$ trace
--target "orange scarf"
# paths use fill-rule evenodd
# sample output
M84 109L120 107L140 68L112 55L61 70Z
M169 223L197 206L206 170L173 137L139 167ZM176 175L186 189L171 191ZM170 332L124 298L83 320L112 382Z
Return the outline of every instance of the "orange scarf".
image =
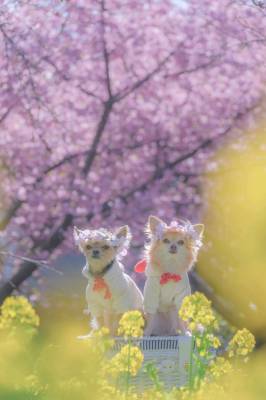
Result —
M104 297L106 299L110 300L112 297L112 295L109 288L107 284L102 277L95 277L94 280L93 291L100 291L105 290Z

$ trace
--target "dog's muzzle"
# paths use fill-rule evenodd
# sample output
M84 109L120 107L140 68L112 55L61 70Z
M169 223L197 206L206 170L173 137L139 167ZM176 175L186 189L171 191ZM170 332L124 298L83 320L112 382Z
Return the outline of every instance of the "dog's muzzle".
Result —
M98 259L100 258L100 251L98 250L93 250L92 253L92 257Z
M176 254L178 250L176 245L171 245L169 251L171 254Z

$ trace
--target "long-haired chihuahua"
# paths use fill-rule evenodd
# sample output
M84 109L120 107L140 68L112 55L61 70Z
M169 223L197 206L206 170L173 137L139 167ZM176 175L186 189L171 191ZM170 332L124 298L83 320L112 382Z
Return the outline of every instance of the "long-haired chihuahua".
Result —
M88 283L86 291L86 296L88 307L88 313L90 313L93 321L92 326L96 329L104 326L108 327L112 335L116 334L118 323L121 316L124 312L131 310L142 310L143 306L143 296L133 280L124 271L121 259L126 253L131 239L131 234L128 226L123 226L113 232L105 229L93 230L88 229L82 230L74 227L74 237L75 241L86 258L86 264L82 272L84 276L88 279Z
M200 224L194 225L187 221L173 221L169 226L160 219L154 216L150 216L147 224L146 231L150 240L145 250L146 274L147 278L144 289L144 311L146 315L147 324L145 331L145 335L175 335L178 330L185 331L185 326L178 316L178 311L185 296L190 295L191 291L188 276L188 272L195 262L197 257L198 251L201 246L204 226Z

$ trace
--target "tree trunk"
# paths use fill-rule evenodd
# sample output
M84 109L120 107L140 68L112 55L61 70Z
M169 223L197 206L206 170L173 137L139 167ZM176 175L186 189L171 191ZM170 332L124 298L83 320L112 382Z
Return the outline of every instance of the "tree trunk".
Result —
M25 280L31 276L33 272L40 266L36 263L26 261L21 264L17 273L15 273L11 279L3 284L0 288L0 306L5 299L13 293L13 291L17 289ZM56 249L60 245L64 239L64 233L71 225L73 220L73 216L71 214L67 214L64 219L62 223L54 232L48 240L38 247L41 250L47 250L52 251Z

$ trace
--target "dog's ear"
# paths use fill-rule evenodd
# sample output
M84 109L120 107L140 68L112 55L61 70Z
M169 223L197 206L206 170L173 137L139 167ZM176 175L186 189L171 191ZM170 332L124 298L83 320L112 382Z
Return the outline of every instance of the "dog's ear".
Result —
M197 224L193 225L194 230L195 230L199 237L200 238L202 238L204 230L204 225L202 224Z
M147 227L148 231L152 233L153 235L156 231L158 226L161 225L165 225L165 223L159 218L151 215L150 217L149 215Z
M127 225L125 225L121 227L116 230L116 237L119 238L130 238L131 235L129 226Z
M79 244L80 240L80 236L82 232L82 231L75 226L74 225L73 233L74 239L76 244Z

